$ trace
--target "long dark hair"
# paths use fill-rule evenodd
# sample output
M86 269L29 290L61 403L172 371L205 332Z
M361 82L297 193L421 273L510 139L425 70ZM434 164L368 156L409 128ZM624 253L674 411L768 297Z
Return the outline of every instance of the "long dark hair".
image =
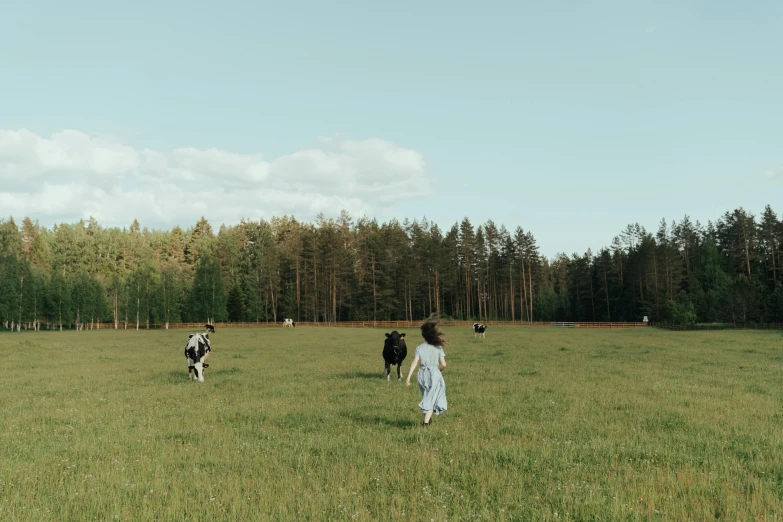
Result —
M428 344L442 347L446 345L446 338L439 328L439 317L434 313L429 316L429 318L421 325L421 332L424 339Z

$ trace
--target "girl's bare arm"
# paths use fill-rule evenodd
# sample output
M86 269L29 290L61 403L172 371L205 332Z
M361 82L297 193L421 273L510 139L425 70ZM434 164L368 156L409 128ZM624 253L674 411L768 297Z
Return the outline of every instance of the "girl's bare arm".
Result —
M406 381L406 386L410 386L410 380L413 373L419 361L419 356L415 356L411 364L408 375Z

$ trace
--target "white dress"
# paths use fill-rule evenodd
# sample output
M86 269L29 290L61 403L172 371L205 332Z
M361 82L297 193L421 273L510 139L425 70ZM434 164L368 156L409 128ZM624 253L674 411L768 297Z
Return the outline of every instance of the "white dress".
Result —
M439 368L439 357L446 357L442 347L437 347L424 342L416 348L415 355L419 357L420 365L417 377L417 381L422 394L422 399L419 406L423 413L433 410L435 414L439 415L447 410L446 388L445 381Z

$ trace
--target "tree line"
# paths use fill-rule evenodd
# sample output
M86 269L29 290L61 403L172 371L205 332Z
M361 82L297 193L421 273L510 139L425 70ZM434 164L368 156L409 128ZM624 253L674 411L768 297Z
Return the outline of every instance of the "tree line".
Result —
M46 228L26 217L19 226L12 218L0 221L0 321L5 329L82 329L110 321L115 328L142 328L174 322L219 321L276 322L288 317L298 321L331 322L357 320L418 320L434 312L453 319L523 321L639 321L646 315L651 321L756 323L783 322L783 282L777 278L783 223L768 205L759 217L739 208L703 225L688 218L661 224L654 232L632 223L597 252L560 254L550 259L540 254L533 234L518 227L512 231L491 221L475 226L467 217L444 231L431 221L354 219L347 213L306 223L287 216L220 227L217 233L203 217L191 229L147 230L135 220L129 228L103 227L94 219Z

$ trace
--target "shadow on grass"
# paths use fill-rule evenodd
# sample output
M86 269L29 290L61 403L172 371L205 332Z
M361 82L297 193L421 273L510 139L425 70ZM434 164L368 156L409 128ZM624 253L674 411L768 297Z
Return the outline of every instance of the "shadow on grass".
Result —
M350 372L346 372L336 375L340 378L359 379L369 379L378 380L385 379L382 371L376 372L351 371ZM396 375L393 371L395 381L396 379Z
M241 373L241 371L239 368L231 367L232 368L209 369L205 370L205 376L212 374L216 376L222 376Z
M158 382L169 384L184 384L190 382L188 378L188 372L186 367L183 371L177 371L161 372L154 375L154 380Z
M184 370L180 371L174 371L164 372L157 374L157 380L167 383L185 383L190 382L187 366Z
M170 384L183 383L191 382L189 376L187 368L185 368L181 371L171 371L158 373L155 377L157 381ZM223 377L239 373L241 373L241 370L236 368L212 369L210 368L205 371L205 379L209 379L211 377Z
M348 420L361 424L391 428L408 429L412 427L419 426L420 422L408 419L398 419L389 418L378 415L371 415L344 413L340 413L340 416Z

